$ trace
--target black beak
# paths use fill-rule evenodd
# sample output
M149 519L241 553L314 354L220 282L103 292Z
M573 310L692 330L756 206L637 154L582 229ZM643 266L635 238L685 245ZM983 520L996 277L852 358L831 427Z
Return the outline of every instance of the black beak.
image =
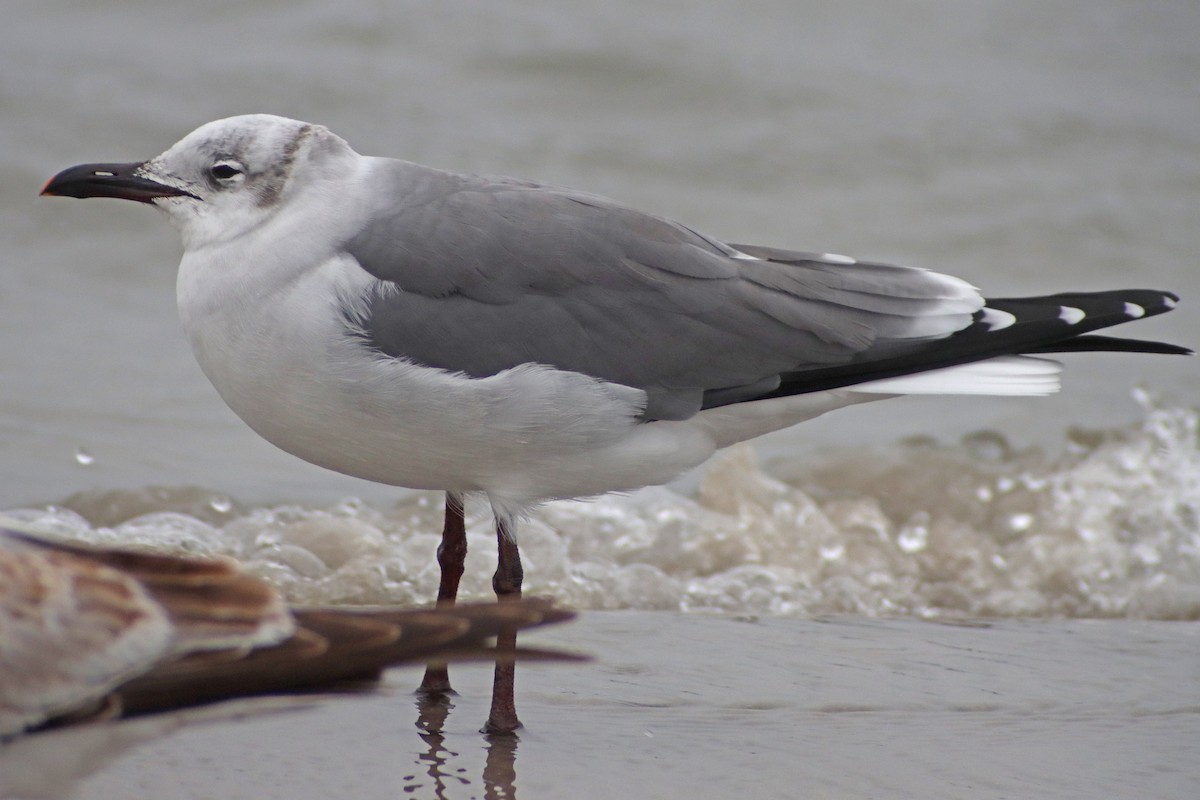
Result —
M107 164L85 164L67 168L51 178L41 191L42 195L82 198L109 197L148 203L157 198L185 196L200 199L189 192L138 175L134 172L142 167L143 163L111 163Z

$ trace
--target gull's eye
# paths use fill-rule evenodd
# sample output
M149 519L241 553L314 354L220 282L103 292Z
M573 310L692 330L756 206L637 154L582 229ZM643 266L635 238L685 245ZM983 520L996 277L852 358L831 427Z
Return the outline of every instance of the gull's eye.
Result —
M227 182L245 173L242 165L235 161L223 160L215 163L210 167L209 172L214 179L220 182Z

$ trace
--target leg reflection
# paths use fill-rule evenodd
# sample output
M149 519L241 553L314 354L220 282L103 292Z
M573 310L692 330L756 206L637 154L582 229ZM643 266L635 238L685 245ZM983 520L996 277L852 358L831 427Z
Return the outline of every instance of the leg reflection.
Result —
M519 737L511 734L485 735L488 742L486 762L483 770L484 800L515 800L516 796L515 782L516 778L515 761Z
M424 771L404 776L403 792L406 796L446 800L461 796L462 788L455 793L452 788L467 786L473 783L471 769L478 769L477 733L471 735L472 743L466 748L467 758L447 746L445 730L449 713L455 706L450 695L419 694L416 699L418 714L416 726L425 748L417 757L417 763ZM487 735L486 757L481 776L485 800L516 800L515 780L516 776L515 761L519 738L510 733L499 735ZM479 797L472 791L468 796Z
M425 768L426 781L420 774L404 775L404 792L413 796L431 797L437 800L447 800L447 784L467 785L471 782L464 774L467 768L454 765L459 754L445 747L444 725L450 710L455 707L448 695L435 695L420 693L417 698L418 717L416 726L420 732L419 736L426 745L426 750L418 756L417 763Z

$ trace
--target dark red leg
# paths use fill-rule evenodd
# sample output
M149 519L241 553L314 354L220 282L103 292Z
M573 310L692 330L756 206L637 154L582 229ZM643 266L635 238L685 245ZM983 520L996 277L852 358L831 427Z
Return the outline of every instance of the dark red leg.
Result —
M482 732L492 734L506 734L515 732L521 725L516 713L514 696L515 664L510 655L515 654L517 633L516 628L502 630L497 637L496 647L499 654L509 654L509 658L497 661L495 668L492 703L488 721ZM497 570L493 578L493 586L499 601L519 600L522 592L523 573L517 543L509 537L510 523L497 515L498 561Z
M437 607L454 606L464 568L467 546L462 496L447 492L442 543L438 546L437 557L441 570L441 576L437 600ZM427 667L423 681L417 692L428 695L444 695L452 692L445 662L431 662Z

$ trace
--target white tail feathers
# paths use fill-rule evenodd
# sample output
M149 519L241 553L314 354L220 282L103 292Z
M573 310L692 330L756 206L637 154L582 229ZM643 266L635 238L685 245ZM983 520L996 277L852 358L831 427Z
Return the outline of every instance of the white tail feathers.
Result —
M867 382L849 387L851 391L877 394L946 394L1014 396L1041 396L1056 393L1061 388L1060 377L1062 366L1058 361L1026 356L1003 356L982 361L927 371L910 375Z

